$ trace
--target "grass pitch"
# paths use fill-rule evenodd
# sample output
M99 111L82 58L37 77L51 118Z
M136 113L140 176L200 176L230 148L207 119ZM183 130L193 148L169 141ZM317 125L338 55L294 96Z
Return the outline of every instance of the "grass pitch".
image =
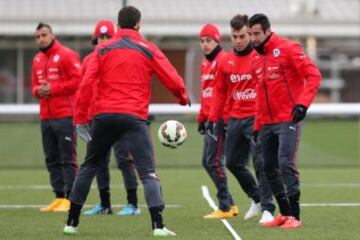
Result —
M340 123L326 122L309 122L305 125L299 160L302 183L302 204L316 204L312 207L302 206L302 219L305 226L301 229L286 231L278 229L264 229L257 224L258 218L244 222L243 217L250 203L233 177L229 176L230 189L240 210L239 216L228 221L243 240L313 240L359 240L360 200L359 135L358 122L345 121ZM43 163L41 144L38 124L0 124L0 154L1 158L0 167L0 239L67 239L71 238L82 239L152 239L148 210L143 206L141 215L132 217L106 216L82 216L78 234L74 237L62 235L62 231L66 218L65 213L40 213L37 206L49 204L53 197L49 185L48 175ZM154 140L165 202L170 206L164 212L165 224L179 235L175 239L213 239L218 240L233 239L219 220L205 220L201 217L210 212L210 208L201 195L201 185L207 185L214 200L216 201L215 187L200 166L201 149L202 144L200 136L196 132L196 124L187 122L186 126L190 135L186 143L178 149L173 150L162 147L156 140ZM111 198L113 204L125 204L125 193L120 172L114 168L111 173ZM98 194L95 185L86 203L92 205L98 203ZM357 206L336 207L332 206L322 207L315 205L327 203L357 203ZM141 184L138 191L139 203L145 206ZM83 158L84 144L79 143L79 163ZM159 124L155 122L153 126L154 137Z

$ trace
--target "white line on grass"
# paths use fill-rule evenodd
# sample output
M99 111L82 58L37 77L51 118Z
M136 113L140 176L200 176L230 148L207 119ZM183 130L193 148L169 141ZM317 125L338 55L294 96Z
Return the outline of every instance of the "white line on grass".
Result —
M210 195L207 186L204 185L201 187L203 196L207 201L212 209L217 210L218 208L213 200ZM239 236L226 219L222 219L221 220L227 229L231 234L235 240L241 240L240 236Z
M0 209L15 209L32 208L40 208L48 206L46 205L40 205L22 204L0 204ZM181 208L181 205L173 204L166 204L166 208ZM125 205L112 205L112 207L118 208L127 206ZM94 206L96 205L84 205L84 208L89 208ZM139 205L139 207L143 208L147 208L147 205Z

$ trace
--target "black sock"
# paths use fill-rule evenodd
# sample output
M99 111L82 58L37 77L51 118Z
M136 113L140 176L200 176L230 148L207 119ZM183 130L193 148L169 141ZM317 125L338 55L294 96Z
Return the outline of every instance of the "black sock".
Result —
M76 203L71 202L70 209L68 214L67 225L70 226L77 227L79 223L79 219L82 207L82 205L74 204Z
M125 190L127 191L127 198L128 204L130 204L137 208L138 199L137 198L137 188L133 188L135 189L129 189Z
M260 197L261 196L257 195L252 198L252 199L256 204L259 203L260 203Z
M100 190L100 194L101 206L104 208L110 208L111 204L110 203L110 193L109 189L102 189Z
M162 212L164 208L164 205L160 205L162 206L154 207L149 208L150 216L151 214L152 225L152 229L159 228L163 228L164 226L163 221Z
M63 192L55 192L56 198L65 198L65 193Z
M291 210L290 203L288 197L287 197L283 194L276 196L275 197L279 206L279 208L281 215L286 216L291 216Z
M292 212L292 216L293 216L298 220L300 220L300 192L291 196L289 196L289 199Z

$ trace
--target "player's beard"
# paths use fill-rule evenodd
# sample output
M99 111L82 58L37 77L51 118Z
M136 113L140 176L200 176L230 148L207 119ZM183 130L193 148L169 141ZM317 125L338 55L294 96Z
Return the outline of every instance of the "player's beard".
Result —
M49 45L45 47L39 47L40 51L44 52L44 53L53 46L53 45L55 41L54 38Z

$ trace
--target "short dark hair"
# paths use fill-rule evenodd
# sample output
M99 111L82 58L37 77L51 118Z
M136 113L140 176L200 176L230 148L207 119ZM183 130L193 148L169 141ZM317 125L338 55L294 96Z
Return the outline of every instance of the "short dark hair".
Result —
M40 30L41 28L45 28L44 27L49 29L51 33L52 31L52 29L50 25L42 22L38 23L38 24L36 28L36 30Z
M270 22L268 18L265 14L259 13L254 15L249 19L249 26L251 27L256 24L260 24L263 31L264 32L269 29L271 28Z
M135 25L141 20L141 12L136 8L132 6L128 6L121 8L118 14L118 25L122 28L127 28L134 29Z
M235 30L239 30L243 28L244 26L248 26L248 16L246 15L242 15L238 14L236 15L231 19L230 24L231 28Z

